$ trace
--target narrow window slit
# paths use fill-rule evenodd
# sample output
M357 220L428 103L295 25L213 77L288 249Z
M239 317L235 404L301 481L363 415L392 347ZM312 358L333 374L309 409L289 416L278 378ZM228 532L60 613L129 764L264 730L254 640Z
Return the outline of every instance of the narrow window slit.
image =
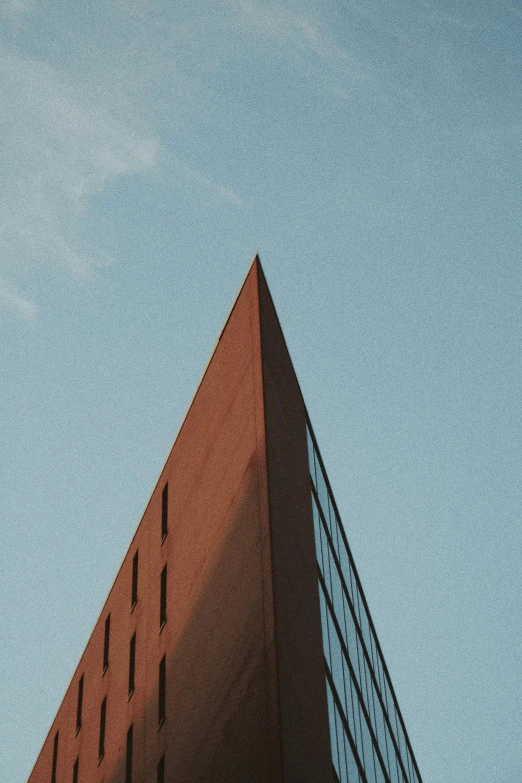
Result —
M132 572L132 579L131 602L131 612L135 607L137 603L138 599L138 557L139 557L137 550L133 557Z
M80 731L82 723L82 715L83 697L84 677L83 673L78 683L77 709L76 722L76 734Z
M161 528L161 542L163 543L168 533L168 481L164 487L162 493L162 505Z
M133 724L131 724L129 728L127 733L126 750L126 764L125 779L125 783L132 783L132 773L133 751Z
M157 767L157 783L165 783L165 759L164 755L163 755L160 760Z
M159 676L158 699L158 730L163 725L166 715L166 656L164 655L159 664Z
M135 665L136 643L136 633L134 633L130 641L129 654L129 668L128 691L128 697L130 698L134 692L135 686Z
M54 738L53 749L52 767L51 778L51 783L56 783L56 777L58 756L59 736L59 731L57 731Z
M99 736L99 750L98 754L99 758L98 763L100 763L103 758L105 750L105 740L106 718L106 712L107 698L105 697L101 705L100 715Z
M109 655L110 633L110 613L105 620L104 642L103 661L103 675L108 668L109 662Z
M166 622L167 618L167 565L165 565L161 573L160 584L160 632Z

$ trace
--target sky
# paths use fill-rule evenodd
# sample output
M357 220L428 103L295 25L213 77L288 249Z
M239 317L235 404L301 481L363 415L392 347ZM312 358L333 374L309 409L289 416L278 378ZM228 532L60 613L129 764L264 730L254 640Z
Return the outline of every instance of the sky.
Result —
M22 783L27 779L252 258L259 252L352 549L424 783L521 783L522 767L521 297L522 3L518 0L321 0L98 0L0 0L0 781Z

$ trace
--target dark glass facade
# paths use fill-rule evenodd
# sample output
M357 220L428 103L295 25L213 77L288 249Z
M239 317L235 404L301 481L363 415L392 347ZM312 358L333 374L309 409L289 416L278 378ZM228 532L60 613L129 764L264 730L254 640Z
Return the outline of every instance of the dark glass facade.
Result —
M346 537L311 426L309 422L307 434L318 573L332 757L335 779L340 783L421 783L421 779L366 602Z

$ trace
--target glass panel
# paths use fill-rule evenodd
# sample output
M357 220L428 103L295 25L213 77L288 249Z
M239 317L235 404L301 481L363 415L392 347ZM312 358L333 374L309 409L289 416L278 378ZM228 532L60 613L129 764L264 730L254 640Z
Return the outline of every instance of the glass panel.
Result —
M405 770L409 773L411 779L411 774L409 770L408 757L408 752L404 735L398 716L396 716L397 728L399 742L399 746L402 759Z
M333 561L333 556L331 555L330 565L331 567L331 596L334 607L334 609L341 631L343 639L346 639L346 630L344 618L343 590L338 570Z
M356 731L354 719L353 700L350 685L350 674L346 658L343 658L343 672L345 688L346 714L350 733L352 738L356 743Z
M320 529L321 551L321 557L323 574L326 584L328 591L330 591L331 587L329 560L329 549L327 539L327 535L324 526L324 524L321 519Z
M325 656L329 664L331 660L328 629L328 616L325 598L321 584L319 586L320 603L321 613L321 620L323 639L323 647Z
M350 614L347 625L347 646L350 660L356 676L358 680L358 668L357 645L357 635L352 616Z
M339 558L339 537L340 539L339 531L339 527L337 519L330 495L328 495L328 510L330 522L330 528L332 532L332 537L337 557Z
M348 774L348 783L358 783L359 779L359 774L358 767L351 748L348 738L345 738L345 746L346 758Z
M379 667L379 660L376 647L374 635L372 633L371 638L371 656L373 663L374 672L375 672L378 684L379 689L382 694L382 690L381 677Z
M387 712L389 717L393 732L399 745L396 717L393 698L387 681L385 678L385 690L387 706Z
M402 783L402 777L396 754L388 727L385 725L386 742L388 751L390 776L393 783Z
M339 538L340 539L339 546L339 556L341 567L341 569L348 594L351 600L353 601L353 595L351 587L350 576L350 568L347 550L340 535Z
M331 672L334 682L334 684L341 701L345 702L344 693L343 664L341 646L331 615L329 614L328 624L329 628L330 651L331 657Z
M331 531L330 525L329 514L328 497L328 493L326 485L322 471L319 464L317 466L317 488L319 499L320 504L328 527Z
M358 590L354 573L350 562L350 576L351 590L352 602L355 615L358 623L359 621L358 598Z
M369 715L371 715L371 712L366 685L365 672L364 662L363 657L362 646L360 641L359 636L357 636L358 666L358 680L359 684L362 694L364 703L366 708Z
M321 467L317 450L307 427L307 444L311 476L317 490L318 502L312 492L313 521L318 563L325 587L319 587L324 653L329 665L334 689L327 683L333 762L340 783L362 783L363 777L357 766L357 752L367 778L366 783L389 783L422 783L415 772L403 729L399 722L397 708L378 648L378 644L363 602L363 593L356 579L352 556L343 537L342 524L335 511L333 498L327 487L326 476ZM408 779L403 776L398 760L398 747ZM338 708L333 695L334 691L342 707ZM332 609L328 608L327 596L332 605Z
M330 728L330 733L333 765L338 775L339 775L339 762L337 746L335 712L334 701L328 681L327 684L327 690L328 708Z
M416 775L415 774L415 767L413 766L413 762L411 759L411 754L408 750L408 765L406 768L408 772L411 781L415 780Z
M372 687L374 707L375 717L375 722L374 724L380 752L384 763L389 773L391 778L394 783L398 783L393 775L388 762L388 753L386 737L387 732L383 712L374 688Z
M362 744L364 760L364 767L369 783L373 783L377 780L375 767L374 763L373 746L370 733L364 715L361 710L360 716L362 737Z
M347 783L347 767L345 755L345 743L344 745L345 734L340 715L336 708L336 719L338 743L339 763L339 770L341 783Z
M371 659L371 634L370 627L364 604L360 596L359 595L360 618L360 622L363 638L368 654Z
M355 733L353 737L359 752L360 757L362 758L361 750L362 748L362 741L360 723L360 717L359 704L357 695L354 683L352 679L350 679L350 687L352 700L353 710L354 723L355 727Z
M316 550L318 553L320 550L320 523L319 512L317 506L315 498L312 493L312 506L314 527Z
M309 468L310 474L315 484L316 483L315 476L315 471L314 448L313 443L308 427L307 429L307 444L308 450Z

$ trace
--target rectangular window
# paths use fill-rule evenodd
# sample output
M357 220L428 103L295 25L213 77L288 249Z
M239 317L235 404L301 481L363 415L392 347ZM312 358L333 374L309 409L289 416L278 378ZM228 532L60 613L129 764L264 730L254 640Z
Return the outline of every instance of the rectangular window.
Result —
M158 700L158 728L160 728L165 721L166 713L166 656L164 655L159 665L159 677Z
M165 762L164 755L163 755L160 760L157 767L157 783L165 783Z
M160 631L166 622L167 616L167 565L165 565L161 573L160 590Z
M130 641L129 656L129 668L128 691L128 695L130 699L134 691L135 687L135 664L136 642L136 635L135 632Z
M131 724L129 728L127 733L126 752L126 762L125 783L132 783L132 771L133 749L133 724Z
M163 488L162 495L162 508L161 531L161 539L163 543L167 535L168 531L168 481Z
M137 604L138 598L138 552L137 550L133 558L132 571L132 579L131 602L131 612Z
M103 674L107 670L109 663L109 654L110 632L110 614L106 617L105 625L104 640L103 663Z
M73 772L73 776L72 783L78 783L79 763L79 756L74 763Z
M99 763L102 759L104 755L105 745L105 739L106 717L106 706L107 700L105 696L101 705L100 715L99 736Z
M59 731L57 731L54 738L53 750L52 767L51 779L51 783L56 783L57 762L58 758Z
M76 733L80 732L82 720L83 689L84 683L84 675L82 674L78 683L77 705L76 728Z

